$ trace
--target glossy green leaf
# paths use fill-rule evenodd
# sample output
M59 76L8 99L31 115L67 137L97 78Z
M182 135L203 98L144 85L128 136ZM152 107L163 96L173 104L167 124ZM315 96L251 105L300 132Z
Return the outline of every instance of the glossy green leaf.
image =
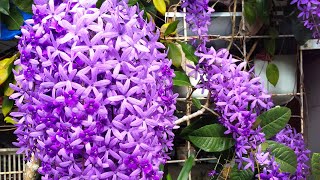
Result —
M292 174L294 174L296 170L297 164L297 158L294 151L290 148L282 144L278 143L277 142L269 140L262 144L264 144L264 145L262 149L264 152L267 148L271 155L275 157L275 161L280 165L280 170L283 172L288 172Z
M159 12L163 15L165 15L166 9L166 5L164 0L153 0L153 3L158 12Z
M9 15L5 15L4 20L4 22L7 26L9 30L19 30L22 25L23 25L23 21L24 21L22 16L21 14L16 7L12 7L14 8L10 8L10 12Z
M198 59L199 59L195 54L195 49L192 45L182 42L178 43L181 45L182 49L185 54L185 57L196 64L198 63Z
M239 170L236 164L235 166L234 164L233 168L232 168L229 176L231 180L251 180L254 176L254 174L250 168L249 168L245 170Z
M128 5L130 6L137 5L137 4L139 0L129 0Z
M261 122L260 125L262 129L262 131L265 135L265 138L268 139L274 136L275 135L284 128L290 119L291 115L291 111L289 108L285 107L275 107L261 114L257 119L257 120Z
M264 41L264 45L265 49L269 55L274 56L275 54L276 40L272 38L273 39L265 39Z
M13 5L14 4L21 10L28 13L32 13L32 8L33 0L12 0Z
M194 160L194 156L192 154L187 160L184 165L181 171L180 172L179 176L178 176L177 180L188 180L188 178L189 172L190 172L193 165Z
M203 117L202 117L198 119L195 119L195 120L191 122L191 124L184 128L182 130L180 134L180 136L186 139L188 139L188 135L192 133L194 131L198 129L207 125L211 125L211 124L215 123L216 119L216 117L212 117L212 119L207 119Z
M0 0L0 13L2 13L6 15L9 15L9 11L10 5L9 0Z
M8 117L5 117L4 121L9 124L16 124L17 122L13 119L11 117L7 116Z
M244 4L244 15L245 19L250 25L254 23L256 20L256 10L252 3L246 2Z
M274 86L276 86L278 82L279 78L279 71L278 67L274 64L273 63L269 63L267 66L266 71L266 76L268 81Z
M203 108L201 107L202 105L199 99L195 98L192 98L192 101L195 106L199 109Z
M9 99L9 98L8 96L4 96L3 98L2 105L2 114L5 116L7 116L11 110L13 106L14 102L13 100Z
M311 161L311 164L312 174L315 179L316 180L320 180L320 153L313 153Z
M178 86L191 86L191 84L189 78L185 73L186 72L177 71L173 72L175 73L175 76L173 80L173 85Z
M165 31L164 35L166 36L172 34L170 33L174 33L176 31L178 23L179 23L179 20L175 20L177 21L174 21L170 23L169 24Z
M168 52L168 58L172 60L172 64L176 67L179 68L181 66L182 56L180 48L175 44L173 43L168 43L167 48L168 46L169 51Z
M211 124L213 125L208 125L194 131L189 135L189 140L197 147L207 152L220 152L230 148L235 144L234 139L230 136L223 134L226 130L222 125L218 124Z

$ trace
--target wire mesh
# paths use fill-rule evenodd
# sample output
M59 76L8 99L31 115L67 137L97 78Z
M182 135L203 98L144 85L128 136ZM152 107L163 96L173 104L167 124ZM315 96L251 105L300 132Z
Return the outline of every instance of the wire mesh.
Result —
M1 149L0 150L0 180L23 180L23 174L25 170L24 155L22 154L16 154L17 149L15 148L3 148Z

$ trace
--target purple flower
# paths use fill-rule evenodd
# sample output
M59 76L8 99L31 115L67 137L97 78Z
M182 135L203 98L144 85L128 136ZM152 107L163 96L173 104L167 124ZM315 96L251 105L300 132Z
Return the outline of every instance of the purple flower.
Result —
M211 13L215 10L208 6L209 0L182 0L182 4L181 6L182 8L186 8L186 20L188 24L193 32L200 36L203 35L207 35L208 29L209 24L210 26L211 20Z
M213 177L217 174L216 170L211 170L208 174L209 177Z
M289 126L291 125L287 125L286 127L275 136L275 141L276 141L289 147L294 151L297 157L297 163L298 161L296 172L289 178L293 180L305 179L308 177L310 168L308 164L309 164L309 158L310 150L307 149L303 138L302 134L295 132L297 131Z
M19 141L14 144L21 148L19 152L25 152L28 160L33 153L42 163L39 171L44 179L160 179L163 173L159 169L160 164L164 164L168 158L167 152L173 148L173 135L175 103L177 95L172 92L172 79L174 75L171 65L164 52L164 45L158 41L160 33L152 21L148 22L143 18L143 13L135 6L129 7L125 1L108 0L103 3L100 9L95 8L95 1L63 0L50 0L46 3L38 1L33 7L33 18L26 21L26 25L22 27L22 35L18 47L21 57L14 63L21 66L22 70L14 73L18 86L11 85L17 92L10 97L15 100L20 112L11 114L19 120L16 132Z
M298 9L300 12L298 16L304 24L305 27L309 29L313 32L313 37L316 38L320 38L320 30L319 23L318 23L320 19L320 2L317 0L292 0L291 3L292 4L297 4Z
M232 57L227 50L223 49L217 51L212 48L208 49L203 47L197 50L196 54L199 58L199 64L194 68L195 70L189 75L200 74L200 81L197 87L210 90L212 102L215 102L215 111L220 114L219 120L221 124L227 128L225 134L231 134L236 141L235 147L236 149L236 162L238 162L240 168L244 162L246 168L254 168L254 159L250 152L255 149L260 144L265 141L264 135L259 127L253 130L252 127L258 115L272 107L271 97L263 87L258 78L253 75L250 71L245 71L244 68L247 64L243 63L238 63Z

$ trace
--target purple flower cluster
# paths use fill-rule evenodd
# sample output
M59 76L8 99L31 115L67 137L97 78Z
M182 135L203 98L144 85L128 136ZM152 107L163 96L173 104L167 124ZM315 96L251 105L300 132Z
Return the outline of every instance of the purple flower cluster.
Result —
M174 75L170 62L163 51L164 45L158 42L159 32L155 30L155 23L144 20L143 15L136 6L128 7L124 1L106 0L99 9L95 7L94 1L81 1L77 0L58 1L51 0L43 5L34 5L33 10L33 19L28 20L22 30L22 36L18 46L21 56L15 63L23 68L15 74L18 86L11 85L16 92L10 97L15 100L20 112L12 113L19 121L15 132L19 138L16 145L20 147L19 152L24 152L29 158L33 154L42 162L39 172L44 175L42 179L159 179L162 175L158 165L164 164L168 156L165 152L172 148L175 104L176 98L172 91L172 79Z
M182 0L182 4L181 6L182 8L186 8L186 21L190 27L193 32L200 36L203 35L207 35L208 29L209 24L210 26L211 20L211 13L214 12L214 9L208 6L209 0Z
M189 75L200 75L200 82L197 88L208 89L211 94L211 101L215 103L215 107L214 109L220 116L220 123L224 125L227 129L225 134L231 134L236 141L235 147L236 149L237 160L240 168L243 163L247 163L246 168L254 168L254 158L251 154L251 150L256 148L262 141L263 143L265 139L260 127L253 129L252 127L258 115L262 112L272 107L271 97L265 90L257 77L253 78L251 71L245 71L244 68L246 64L243 62L237 65L236 61L232 57L225 48L217 51L213 48L207 49L203 48L203 52L197 52L196 54L199 58L199 64L195 67L195 71Z
M309 158L310 150L306 149L306 147L302 134L296 132L296 130L287 125L286 128L279 132L275 137L275 141L276 141L291 148L295 153L297 157L297 161L298 163L296 172L290 178L290 179L295 180L306 179L309 174L309 169L310 169L308 164Z
M297 6L300 11L298 17L301 18L304 24L304 26L312 31L313 31L313 37L316 38L320 38L320 1L318 0L292 0L291 3L292 4L298 3L297 4Z

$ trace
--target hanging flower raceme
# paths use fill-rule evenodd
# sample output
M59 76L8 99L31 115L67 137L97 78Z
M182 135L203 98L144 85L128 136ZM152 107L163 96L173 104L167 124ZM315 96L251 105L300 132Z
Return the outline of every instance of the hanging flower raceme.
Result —
M305 27L309 29L313 32L313 37L316 38L320 38L320 28L319 24L320 18L320 4L319 0L291 0L291 4L297 4L298 9L300 12L298 16L298 17L302 19L303 22Z
M200 36L203 35L207 35L208 29L209 24L210 26L211 20L211 13L215 11L214 10L213 8L209 7L208 2L209 4L209 0L182 0L182 4L181 6L182 8L186 8L186 21L190 27L193 32Z
M215 110L220 116L219 120L227 129L226 134L231 134L236 141L235 147L236 149L237 161L240 167L244 161L247 164L245 168L254 168L254 160L253 155L250 155L251 149L255 149L259 144L265 140L264 135L259 127L255 128L252 127L258 115L262 112L267 110L272 106L271 97L263 87L258 78L254 78L251 72L248 72L244 70L246 63L244 62L237 65L235 59L224 49L217 51L213 48L207 49L202 47L202 52L197 52L196 54L200 59L198 64L195 68L195 71L191 75L200 75L200 82L197 88L208 89L211 94L211 101L215 103Z
M295 174L294 174L289 178L293 180L307 179L307 178L309 174L309 164L308 166L310 150L307 149L302 134L296 132L296 130L287 125L286 127L275 136L275 141L276 141L291 148L295 153L297 157L297 168Z
M33 154L42 162L39 172L44 175L43 179L158 179L162 176L159 165L164 163L168 157L165 152L172 148L174 120L175 100L177 96L172 93L172 85L173 71L170 67L172 63L166 58L166 54L159 50L164 48L163 44L157 42L159 35L153 22L148 22L143 18L143 14L136 6L128 7L124 1L106 0L99 9L89 1L72 0L60 2L56 4L54 0L50 0L47 4L35 5L33 9L34 15L21 30L23 34L18 46L21 56L15 63L23 68L14 74L19 86L12 86L17 92L10 97L15 99L20 112L11 114L20 119L15 132L18 137L17 147L29 157Z

